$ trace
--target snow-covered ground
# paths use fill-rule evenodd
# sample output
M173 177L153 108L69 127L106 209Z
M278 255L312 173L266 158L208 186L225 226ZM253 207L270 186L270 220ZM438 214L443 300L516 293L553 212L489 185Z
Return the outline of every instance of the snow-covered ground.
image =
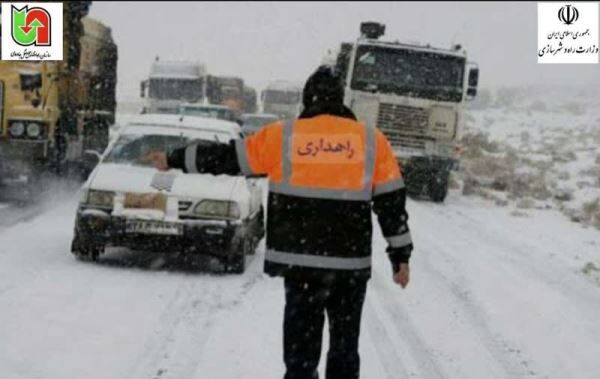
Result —
M475 193L494 200L500 205L512 206L518 214L533 208L552 208L561 212L573 221L600 229L600 96L567 89L541 92L524 89L516 89L511 92L499 91L494 101L469 112L466 117L465 158L463 162L463 171L459 177L465 180L467 193Z
M553 210L528 210L528 217L514 217L509 207L500 207L477 197L464 197L454 190L444 205L412 201L408 203L416 249L412 263L412 283L404 292L392 283L383 237L376 231L374 271L368 290L361 343L363 377L368 379L431 378L600 378L600 274L587 264L599 262L600 234L594 228L585 229ZM282 281L262 275L262 249L251 260L248 271L242 276L211 274L202 268L190 270L182 260L151 254L113 250L97 264L79 262L69 254L77 195L68 193L35 216L24 218L14 225L0 225L0 376L4 379L121 379L249 379L282 377L282 313L284 297Z

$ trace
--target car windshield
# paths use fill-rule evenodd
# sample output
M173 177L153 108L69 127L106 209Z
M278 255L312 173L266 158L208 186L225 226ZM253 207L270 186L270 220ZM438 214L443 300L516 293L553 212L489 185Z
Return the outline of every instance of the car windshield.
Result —
M207 118L220 119L230 121L234 121L235 117L234 112L228 109L224 108L205 107L197 106L182 106L180 109L180 114L185 115L191 116L195 116Z
M357 51L352 81L352 88L370 92L380 92L445 101L461 102L462 98L463 79L465 59L457 56L412 50L374 46L360 46Z
M193 138L184 134L178 135L148 134L121 134L110 150L103 162L109 163L130 164L138 166L144 166L151 167L150 163L144 160L145 156L152 151L168 151L186 146L194 140L205 139L221 142L226 142L230 139L225 133L217 132L212 133L208 132Z

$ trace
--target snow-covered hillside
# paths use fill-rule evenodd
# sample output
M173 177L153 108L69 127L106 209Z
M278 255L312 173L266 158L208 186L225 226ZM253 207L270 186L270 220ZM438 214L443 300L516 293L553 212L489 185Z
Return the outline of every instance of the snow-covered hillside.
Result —
M495 100L468 112L464 142L466 150L462 171L457 177L464 182L463 193L468 194L474 193L495 200L498 205L514 207L515 215L526 216L529 208L551 208L559 210L572 220L585 226L593 225L600 229L600 99L587 93L548 90L542 94L522 89L513 92L497 91Z

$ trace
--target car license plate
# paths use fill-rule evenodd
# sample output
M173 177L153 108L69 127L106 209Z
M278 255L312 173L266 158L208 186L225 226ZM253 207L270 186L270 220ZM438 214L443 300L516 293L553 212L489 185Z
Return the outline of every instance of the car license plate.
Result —
M169 235L183 235L183 229L182 225L174 223L170 223L158 221L136 220L126 220L126 233L139 234L146 234Z

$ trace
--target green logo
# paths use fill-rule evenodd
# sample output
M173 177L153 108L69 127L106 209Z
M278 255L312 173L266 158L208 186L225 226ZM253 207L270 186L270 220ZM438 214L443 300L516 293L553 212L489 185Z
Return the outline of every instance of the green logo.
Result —
M50 46L50 32L51 20L49 12L40 7L29 8L28 6L19 9L11 5L12 13L12 37L15 42L22 46Z

